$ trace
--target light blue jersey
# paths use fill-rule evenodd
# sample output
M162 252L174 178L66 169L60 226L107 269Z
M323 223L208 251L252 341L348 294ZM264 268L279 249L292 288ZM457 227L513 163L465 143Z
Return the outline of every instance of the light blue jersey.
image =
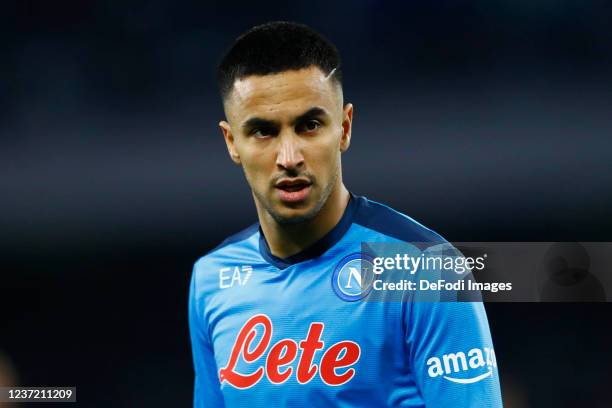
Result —
M189 320L195 371L194 403L195 407L450 407L502 407L497 365L485 310L481 302L364 302L359 293L348 290L350 273L341 281L338 273L345 270L344 265L359 257L364 242L445 242L440 236L412 219L385 206L362 197L352 196L340 221L325 237L303 252L285 259L272 256L258 223L231 237L196 262L191 283L189 302Z

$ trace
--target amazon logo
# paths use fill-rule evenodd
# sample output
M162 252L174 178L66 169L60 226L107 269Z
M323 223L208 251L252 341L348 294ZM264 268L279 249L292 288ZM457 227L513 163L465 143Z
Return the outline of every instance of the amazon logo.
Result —
M460 351L458 352L445 354L440 357L431 357L426 361L428 375L432 378L441 377L452 382L462 384L469 384L478 382L493 375L493 371L497 366L494 350L485 346L484 348L473 348L466 353Z

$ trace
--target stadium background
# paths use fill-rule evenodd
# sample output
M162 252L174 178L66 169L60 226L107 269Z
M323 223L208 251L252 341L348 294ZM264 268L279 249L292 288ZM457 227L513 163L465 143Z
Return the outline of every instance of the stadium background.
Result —
M335 42L343 54L346 100L355 103L353 145L344 157L345 181L351 190L399 209L455 241L611 241L612 174L610 170L612 143L612 7L603 1L391 2L385 1L311 2L88 2L76 1L3 3L1 7L0 120L0 381L36 386L77 385L79 405L95 407L188 406L191 400L192 374L186 315L187 288L192 262L226 236L251 223L256 215L241 171L228 160L217 122L223 116L214 81L216 62L235 37L251 25L283 18L308 23ZM487 304L507 407L603 407L612 405L611 304Z

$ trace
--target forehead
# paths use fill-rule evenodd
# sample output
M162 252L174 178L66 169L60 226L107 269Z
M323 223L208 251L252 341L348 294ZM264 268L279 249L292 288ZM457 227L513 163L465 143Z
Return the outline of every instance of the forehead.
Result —
M342 105L341 90L331 77L327 77L317 66L304 69L288 71L264 76L249 76L235 81L233 89L226 102L226 112L231 119L240 120L247 116L259 116L263 118L269 117L297 115L314 106L318 106L332 112Z

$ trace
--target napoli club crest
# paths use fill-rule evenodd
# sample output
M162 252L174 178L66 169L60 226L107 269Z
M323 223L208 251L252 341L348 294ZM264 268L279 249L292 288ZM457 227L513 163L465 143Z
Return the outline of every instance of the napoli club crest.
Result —
M343 300L351 302L359 300L367 296L372 288L373 272L372 274L373 264L372 258L366 254L360 253L354 253L343 258L336 267L332 276L332 287L337 296Z

